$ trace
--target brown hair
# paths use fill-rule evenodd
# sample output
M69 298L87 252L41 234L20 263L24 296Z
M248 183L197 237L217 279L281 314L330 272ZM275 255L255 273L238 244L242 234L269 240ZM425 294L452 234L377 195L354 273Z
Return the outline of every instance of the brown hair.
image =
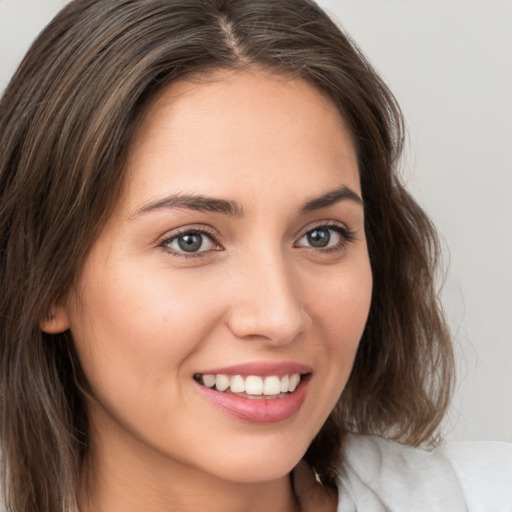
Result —
M5 498L10 510L52 512L76 506L75 499L87 446L87 419L84 403L87 385L68 333L48 336L37 327L70 288L93 241L119 196L123 178L123 160L144 110L159 89L177 79L222 68L237 69L257 65L287 76L300 77L324 91L339 109L355 140L365 207L366 229L374 283L372 305L351 376L338 404L305 456L326 483L333 484L345 432L377 433L412 445L433 439L449 402L452 386L452 349L434 286L439 243L429 219L402 186L396 167L403 143L403 121L395 99L351 40L311 0L76 0L65 7L33 44L0 101L0 375L2 463Z

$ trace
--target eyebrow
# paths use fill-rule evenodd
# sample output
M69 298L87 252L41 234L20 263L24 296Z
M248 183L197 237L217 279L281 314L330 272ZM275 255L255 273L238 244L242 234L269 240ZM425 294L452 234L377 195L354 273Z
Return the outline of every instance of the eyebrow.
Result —
M363 206L363 200L355 191L344 185L334 190L328 192L316 198L314 198L304 204L299 211L302 213L306 213L331 206L341 201L349 200L357 203Z
M137 210L134 216L147 213L156 210L165 209L184 208L204 212L225 214L240 217L244 215L244 210L242 206L233 201L200 195L188 194L177 194L150 203Z
M243 206L235 201L194 194L175 194L162 199L151 202L137 210L132 217L163 209L179 209L181 208L190 209L202 212L224 214L232 216L241 217L245 214ZM310 200L300 207L299 211L303 214L331 206L341 201L349 200L357 203L363 205L363 201L359 195L347 186L343 185L320 196Z

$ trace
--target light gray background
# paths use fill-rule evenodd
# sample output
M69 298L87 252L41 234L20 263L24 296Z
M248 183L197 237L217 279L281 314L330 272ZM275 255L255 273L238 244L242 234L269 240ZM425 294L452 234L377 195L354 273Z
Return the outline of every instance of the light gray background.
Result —
M455 334L459 371L458 389L446 428L447 437L453 439L498 439L512 441L512 253L512 29L512 0L320 0L320 5L329 10L354 38L389 85L401 104L407 119L410 135L403 167L409 186L437 224L444 240L447 271L443 295L450 323ZM38 32L67 1L63 0L0 0L0 92L4 89L17 64Z

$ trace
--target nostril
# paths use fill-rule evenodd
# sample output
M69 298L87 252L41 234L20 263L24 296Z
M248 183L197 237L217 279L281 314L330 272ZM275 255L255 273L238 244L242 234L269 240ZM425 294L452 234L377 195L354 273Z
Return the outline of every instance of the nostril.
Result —
M257 253L251 253L251 258L246 259L243 268L239 269L241 273L234 282L233 295L234 299L227 314L227 321L230 331L238 338L249 340L264 339L276 344L289 343L307 329L308 317L303 306L303 300L298 283L297 276L291 275L289 262L284 260L281 253L276 254L275 250L266 245L265 250L260 246L256 247Z
M249 307L245 308L239 306L232 311L228 319L228 326L231 332L237 337L242 339L253 340L263 338L275 344L287 343L297 338L305 330L307 323L307 314L298 308L291 311L275 311L266 312L263 310L258 311L257 307Z

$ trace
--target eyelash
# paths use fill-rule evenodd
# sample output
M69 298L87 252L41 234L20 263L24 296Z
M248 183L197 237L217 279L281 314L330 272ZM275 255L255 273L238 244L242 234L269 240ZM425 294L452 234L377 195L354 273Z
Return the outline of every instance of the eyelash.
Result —
M166 253L175 256L187 258L192 258L203 257L211 251L218 251L223 249L213 249L193 252L189 252L171 249L169 245L181 237L188 235L200 235L211 240L214 246L221 247L215 232L204 227L198 228L188 227L179 230L170 237L165 238L159 245ZM354 233L347 228L333 221L328 223L324 222L309 228L302 234L294 245L295 248L298 242L309 234L317 230L326 230L333 231L342 238L339 243L331 247L324 247L318 248L311 246L304 246L314 251L322 253L333 253L342 251L346 249L347 245L353 242L355 238Z
M310 246L309 248L315 251L323 253L336 253L345 250L350 243L354 242L355 238L354 232L339 223L333 221L326 223L325 221L307 229L299 239L300 240L316 230L325 230L334 231L341 239L339 243L330 247L317 248Z
M170 237L163 240L159 245L167 254L169 254L180 257L189 258L193 258L202 257L210 251L206 251L190 252L174 250L169 247L171 243L177 240L181 237L194 234L209 238L213 244L220 247L220 244L214 230L209 230L204 227L198 228L188 227L186 228L180 229ZM214 251L218 251L220 249L213 249Z

